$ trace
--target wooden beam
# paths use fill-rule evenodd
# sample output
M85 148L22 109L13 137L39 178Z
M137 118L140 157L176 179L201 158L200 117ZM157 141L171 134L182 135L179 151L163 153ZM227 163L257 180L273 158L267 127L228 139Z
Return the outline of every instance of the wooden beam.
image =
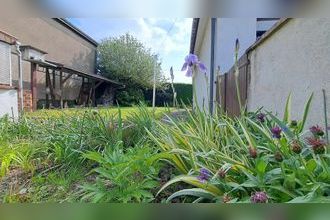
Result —
M32 111L36 111L37 109L37 64L33 63L31 63L31 85L32 101Z
M103 82L104 81L100 81L95 85L95 89L97 89Z
M49 93L50 89L49 87L50 79L49 70L50 69L46 68L46 108L48 109L50 107L49 104Z
M71 78L73 74L73 73L71 73L61 81L63 85L69 78ZM60 71L63 73L63 70Z
M92 85L93 93L92 94L92 98L93 106L96 107L96 94L95 93L96 89L95 80L93 80Z
M60 73L60 81L59 79L60 83L60 107L62 110L63 106L63 82L62 77L63 79L63 72L61 68Z
M55 83L53 86L51 81L50 78L50 73L48 68L48 76L47 74L48 78L48 85L51 97L52 106L54 106L55 102L55 92L54 94ZM53 76L54 78L54 73L55 73L53 70ZM54 79L53 77L53 84L55 80Z

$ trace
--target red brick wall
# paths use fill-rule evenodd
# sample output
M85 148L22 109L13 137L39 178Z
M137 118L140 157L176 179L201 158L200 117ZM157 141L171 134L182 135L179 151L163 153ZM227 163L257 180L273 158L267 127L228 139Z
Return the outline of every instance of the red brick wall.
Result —
M23 99L24 111L27 112L31 112L33 110L32 105L32 95L31 90L24 90L23 93ZM21 107L20 103L21 103L19 99L18 103L19 101L18 105L19 109L21 108L20 105Z

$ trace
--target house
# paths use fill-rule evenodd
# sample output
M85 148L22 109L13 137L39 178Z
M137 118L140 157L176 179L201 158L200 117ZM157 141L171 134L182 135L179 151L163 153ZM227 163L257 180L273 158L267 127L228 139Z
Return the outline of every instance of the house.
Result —
M20 104L23 99L23 106L26 111L36 110L37 108L50 107L62 107L66 105L95 105L96 101L96 94L95 90L102 84L106 84L114 87L121 86L120 84L103 77L97 73L96 67L97 49L98 43L66 20L59 18L20 18L8 16L0 19L0 30L3 32L15 37L17 43L10 47L11 51L10 59L2 62L12 63L8 69L11 79L11 86L18 89L18 95L23 97L18 103ZM20 84L20 73L19 69L20 63L20 53L22 53L21 61L22 77L22 86ZM20 91L22 87L22 96Z
M275 24L278 19L276 18L216 18L215 21L215 25L214 40L213 45L215 49L214 54L214 64L215 72L224 73L230 70L234 63L235 43L236 39L240 39L240 47L239 56L243 55L245 50L250 46L268 30L271 26ZM210 66L211 58L211 19L205 18L198 18L193 20L193 29L192 31L190 53L196 54L207 66ZM197 94L197 101L199 106L207 110L209 107L209 96L209 91L205 90L204 88L208 87L204 76L198 75L195 79ZM207 71L211 71L210 67ZM207 75L211 75L208 72ZM216 81L215 77L213 81Z
M14 117L18 117L18 94L16 89L13 85L11 75L11 46L16 43L16 38L4 32L0 31L0 116L7 114Z
M313 99L307 125L318 124L324 127L329 127L326 121L329 119L330 112L327 100L330 90L330 62L328 58L330 54L330 18L295 18L293 19L281 19L274 24L261 36L256 36L256 41L252 41L252 36L243 36L239 34L231 37L232 52L227 52L232 65L234 62L233 55L236 37L238 36L241 42L239 66L239 84L242 102L250 112L262 107L281 116L283 115L286 99L292 92L292 119L301 119L305 104L309 96L314 93ZM197 54L204 63L209 67L208 78L214 77L213 81L205 82L204 74L198 74L194 83L197 93L197 105L208 110L211 104L219 103L221 107L234 116L239 113L234 78L234 68L221 61L225 52L221 50L221 44L225 43L219 35L221 31L217 30L219 19L209 19L205 21L195 18L192 32L191 53ZM248 25L249 22L242 19L241 24ZM257 25L257 28L261 26L268 28L271 26ZM221 71L216 71L219 64ZM213 87L212 93L207 88ZM211 35L215 40L212 44ZM213 54L212 53L212 45L215 50ZM213 96L211 103L209 98Z

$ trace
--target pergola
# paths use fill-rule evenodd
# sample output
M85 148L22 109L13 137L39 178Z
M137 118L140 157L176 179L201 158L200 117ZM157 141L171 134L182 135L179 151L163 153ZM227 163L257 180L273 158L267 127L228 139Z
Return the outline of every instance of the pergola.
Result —
M60 99L60 108L64 108L63 97L63 86L65 82L75 75L82 78L82 83L78 99L78 105L91 106L96 106L95 90L103 83L106 83L116 88L120 87L124 87L124 85L120 83L114 81L97 74L92 74L80 71L59 63L48 61L30 59L26 61L31 62L31 81L32 103L34 111L37 105L37 76L36 78L37 71L46 73L46 108L50 108L50 106L55 106L56 98L56 94ZM56 72L59 76L59 93L55 93L56 79Z

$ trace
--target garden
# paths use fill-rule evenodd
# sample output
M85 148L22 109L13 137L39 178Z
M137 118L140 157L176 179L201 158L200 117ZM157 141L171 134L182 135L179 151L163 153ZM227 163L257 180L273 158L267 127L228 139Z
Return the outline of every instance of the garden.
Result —
M189 203L295 203L330 202L330 155L325 131L318 124L306 129L306 124L312 96L307 101L302 113L303 117L299 119L291 119L291 96L288 96L284 117L279 117L264 109L253 112L243 112L240 117L230 117L219 110L212 116L197 108L160 108L152 109L141 104L135 107L129 108L54 110L43 110L23 115L19 120L13 120L9 117L0 118L0 175L1 179L0 200L5 203L28 202L87 202L98 203L103 202L126 203Z

